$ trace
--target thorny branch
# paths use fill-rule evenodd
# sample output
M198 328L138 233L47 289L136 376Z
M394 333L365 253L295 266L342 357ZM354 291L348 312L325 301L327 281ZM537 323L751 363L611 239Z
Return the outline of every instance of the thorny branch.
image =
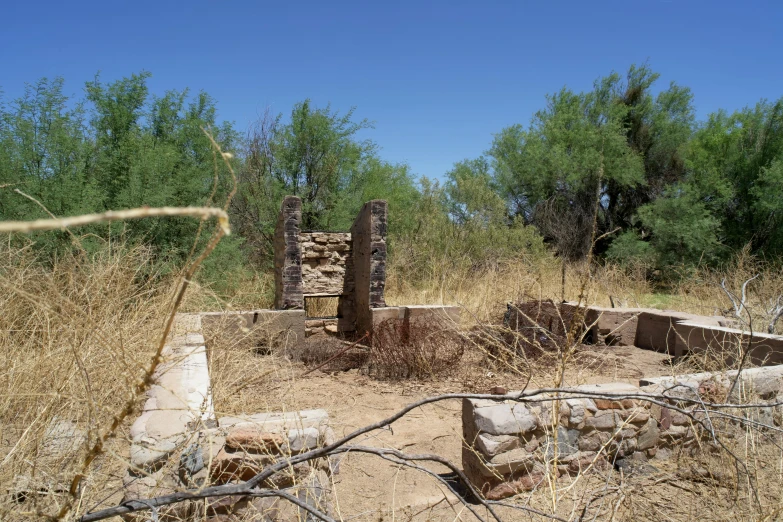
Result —
M505 506L519 510L520 506L482 499L459 468L448 460L436 455L408 455L393 449L347 445L349 442L366 433L385 428L414 410L425 405L447 400L462 399L480 399L498 401L515 401L520 403L562 400L572 398L604 399L614 401L628 399L647 402L684 414L712 435L714 441L731 456L738 468L748 475L748 470L743 460L732 452L719 438L709 417L700 418L700 414L711 413L753 428L783 432L780 428L743 417L715 410L732 409L770 408L776 406L783 406L783 402L739 404L729 403L713 403L678 395L635 393L613 394L563 388L542 388L534 390L499 395L467 393L452 393L425 398L410 404L387 418L359 429L331 444L277 461L246 482L208 487L200 490L184 491L143 500L132 500L117 506L86 514L80 520L84 522L90 522L185 501L233 495L262 496L277 496L299 505L298 500L281 490L263 489L261 485L275 474L290 468L296 464L342 453L359 452L371 454L420 470L433 476L432 472L410 462L415 461L430 461L445 465L457 475L481 505L485 506L496 521L501 520L491 506ZM564 520L554 515L536 511L531 508L522 508L531 513L555 520ZM327 515L309 506L308 511L321 520L332 521ZM672 402L701 407L693 410L689 410ZM457 494L458 499L467 506L470 501ZM757 503L758 498L754 487L751 483ZM677 385L666 390L667 392L682 385Z

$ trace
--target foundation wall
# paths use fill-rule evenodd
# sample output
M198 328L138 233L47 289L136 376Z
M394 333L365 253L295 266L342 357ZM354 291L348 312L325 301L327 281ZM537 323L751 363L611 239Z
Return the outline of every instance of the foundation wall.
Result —
M731 324L733 320L718 316L701 316L682 312L640 308L610 308L590 306L583 310L584 320L576 329L577 335L582 335L586 344L628 345L678 356L710 350L723 354L727 363L733 363L741 344L746 347L751 344L751 359L754 365L770 365L783 364L783 336L760 333L754 333L751 341L749 333L726 325ZM542 329L554 336L565 336L578 306L574 303L555 304L551 301L534 301L509 306L507 323L510 328L522 332L531 329Z
M766 366L783 364L783 337L764 333L754 333L752 339L749 333L736 329L719 326L709 326L689 321L683 321L674 325L675 336L674 355L681 356L689 353L696 354L709 350L715 353L723 354L727 364L735 363L740 352L739 347L744 350L750 349L750 361L752 365Z
M623 383L611 383L581 386L562 393L558 404L550 394L532 395L518 401L496 401L484 399L464 399L462 415L463 429L462 469L475 487L488 499L499 499L539 487L546 487L547 473L551 477L553 461L556 455L557 474L577 474L593 470L607 469L621 459L643 462L652 459L666 459L676 452L699 450L702 438L710 438L689 416L676 409L691 410L700 407L676 399L684 397L710 399L715 395L724 397L737 372L722 374L699 374L643 379L639 387ZM740 386L736 387L733 399L756 397L777 401L783 391L783 366L743 370ZM629 395L643 396L655 394L659 403L669 397L671 408L639 398L622 398ZM692 413L697 418L704 413Z

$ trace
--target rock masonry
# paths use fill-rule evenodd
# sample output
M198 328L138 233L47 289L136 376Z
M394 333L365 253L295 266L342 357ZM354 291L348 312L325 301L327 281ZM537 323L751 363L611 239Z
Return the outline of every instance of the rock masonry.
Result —
M674 447L688 449L696 445L700 432L689 417L677 411L642 400L593 398L565 398L553 402L553 395L533 395L527 402L463 399L463 468L470 481L487 499L500 499L545 485L546 477L552 473L576 475L594 469L607 469L621 459L631 459L642 462L652 458L667 458ZM623 383L580 386L576 389L595 394L624 395L658 392L658 387L641 388Z
M326 330L336 332L370 331L372 327L372 308L384 307L387 218L387 205L385 201L374 200L363 205L349 232L305 231L301 230L302 204L298 197L287 196L282 203L274 238L275 262L275 309L305 309L305 297L330 296L339 297L337 320L326 323L319 319L306 325L306 334Z
M301 232L299 238L302 254L302 269L303 291L305 295L339 295L344 293L353 292L353 265L350 233Z
M164 362L156 374L141 415L131 427L130 465L123 479L125 501L147 498L209 486L246 481L268 465L282 458L306 452L334 441L327 412L321 409L279 413L259 413L246 416L215 418L212 406L206 354L201 328L201 316L197 314L178 314L172 338L164 350ZM159 510L159 516L185 520L192 518L225 521L262 517L268 521L305 519L305 513L301 513L288 502L234 496L196 502L181 502ZM330 508L330 476L337 468L327 459L314 459L273 475L262 487L292 488L290 493L328 514ZM144 513L127 517L133 520L146 520Z

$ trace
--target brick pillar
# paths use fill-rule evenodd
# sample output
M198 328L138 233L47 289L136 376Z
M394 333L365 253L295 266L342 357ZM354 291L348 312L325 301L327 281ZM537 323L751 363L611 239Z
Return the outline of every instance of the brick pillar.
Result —
M302 216L302 204L300 198L293 196L286 196L283 201L276 226L274 240L275 276L275 301L274 305L276 309L304 309L302 274L302 256L299 235Z
M380 200L373 200L364 205L358 215L351 229L352 237L353 267L354 271L357 332L362 334L372 331L372 308L385 307L384 293L385 283L387 216L387 202Z

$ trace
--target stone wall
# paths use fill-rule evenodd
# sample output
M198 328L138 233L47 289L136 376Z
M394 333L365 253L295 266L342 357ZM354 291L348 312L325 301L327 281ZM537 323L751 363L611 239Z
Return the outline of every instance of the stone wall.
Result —
M577 334L583 334L585 344L628 345L678 356L710 350L716 355L723 355L727 364L733 364L739 343L752 346L751 357L753 364L763 365L783 364L783 336L755 332L751 343L749 333L730 326L735 322L731 319L719 316L701 316L683 312L642 308L609 308L590 305L584 309L584 320L576 329ZM509 328L525 333L537 329L543 333L555 337L564 337L577 308L576 303L568 302L556 304L551 301L529 301L509 306L506 321Z
M353 279L352 260L351 233L305 232L300 232L299 237L300 247L302 254L302 287L304 295L337 295L353 292Z
M336 331L347 332L355 330L356 316L354 259L351 233L327 232L300 232L299 237L302 262L303 296L339 296L337 315L339 319L328 324L336 324ZM322 320L316 320L307 325L308 334L323 330L327 323Z
M726 396L731 382L736 376L736 371L723 374L708 373L643 379L638 387L623 382L579 386L561 394L558 402L552 394L529 392L530 396L518 401L496 401L485 399L463 399L463 469L473 484L488 499L498 499L546 485L547 472L551 478L553 463L559 474L577 474L593 469L604 469L628 459L640 463L652 459L666 459L676 451L696 451L709 434L681 410L691 411L700 406L679 399L712 401ZM783 366L745 370L731 400L769 400L772 406L783 397ZM771 425L776 424L773 415L780 416L780 407L770 407L763 420ZM666 402L668 407L639 398L622 398L629 395L636 396L655 395L657 402ZM698 412L693 417L705 419L704 413Z
M215 485L246 481L276 460L330 444L335 440L326 410L307 410L296 412L263 412L240 417L223 417L216 419L213 411L205 345L202 329L204 323L226 328L236 336L267 320L296 327L304 324L304 310L274 311L268 316L261 310L252 312L195 314L178 314L171 337L164 350L164 361L154 376L142 413L131 427L130 465L123 479L123 502L146 499L176 491L189 490ZM306 514L288 506L276 506L252 497L231 496L204 501L185 501L161 508L157 511L161 519L189 520L191 516L202 515L205 508L207 517L233 516L243 519L264 513L269 521L302 520ZM337 471L336 463L324 458L298 464L274 475L262 487L282 487L309 505L330 513L331 496L329 474Z
M274 240L275 260L275 309L304 309L304 297L314 296L339 296L337 330L343 332L354 331L360 323L362 332L368 332L372 326L372 317L370 309L385 306L384 298L386 251L387 206L385 201L375 200L366 203L359 213L350 231L346 233L335 232L301 231L301 199L289 195L283 202L276 227ZM320 328L311 323L309 330L313 332Z
M682 321L674 325L675 337L673 354L678 357L689 353L694 354L709 351L716 355L721 355L726 365L735 365L738 352L737 347L741 345L744 349L750 349L749 363L766 366L783 364L783 336L758 332L754 332L752 336L747 332L723 326L711 326L692 321Z
M362 334L372 331L373 318L371 309L385 307L384 292L385 285L387 216L387 205L385 201L379 200L373 200L364 205L358 215L351 229L353 241L353 250L356 290L355 294L357 315L356 322L358 332Z
M286 196L283 202L276 226L274 238L275 284L275 309L303 309L302 256L299 237L302 214L301 198L292 196Z

